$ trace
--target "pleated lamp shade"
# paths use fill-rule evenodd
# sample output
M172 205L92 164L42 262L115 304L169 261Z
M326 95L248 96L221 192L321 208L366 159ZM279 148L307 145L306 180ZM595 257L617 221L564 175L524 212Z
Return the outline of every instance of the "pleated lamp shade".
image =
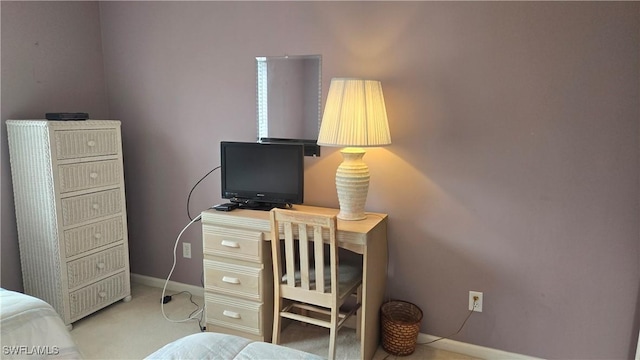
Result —
M377 81L347 78L335 78L331 81L317 143L323 146L345 147L341 150L343 161L336 171L336 188L341 210L337 216L341 220L355 221L365 219L367 216L364 209L368 192L370 177L369 168L363 160L365 152L363 147L371 147L389 145L391 141L381 83Z
M321 124L317 144L323 146L346 147L371 147L389 145L391 141L385 104L380 81L348 78L333 78L331 82Z

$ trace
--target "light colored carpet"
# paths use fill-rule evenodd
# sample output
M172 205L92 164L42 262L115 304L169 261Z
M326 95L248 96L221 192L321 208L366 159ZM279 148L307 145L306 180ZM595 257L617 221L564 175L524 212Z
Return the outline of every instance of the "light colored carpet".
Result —
M129 303L118 302L73 324L71 333L85 359L141 359L168 343L184 336L199 332L199 324L195 321L176 323L167 321L161 313L160 304L162 289L139 284L132 282L132 299ZM311 325L305 326L294 323L283 329L281 345L305 351L326 357L328 353L328 330ZM427 346L418 346L413 354L405 357L397 357L389 355L380 347L374 356L374 360L391 359L400 359L413 360L417 359L432 360L473 359L467 356L444 351ZM359 342L355 335L355 330L342 328L339 332L336 355L337 359L356 359L360 358ZM172 301L165 305L165 313L171 319L183 319L196 309L186 294L175 295ZM203 298L193 297L194 301L202 307Z

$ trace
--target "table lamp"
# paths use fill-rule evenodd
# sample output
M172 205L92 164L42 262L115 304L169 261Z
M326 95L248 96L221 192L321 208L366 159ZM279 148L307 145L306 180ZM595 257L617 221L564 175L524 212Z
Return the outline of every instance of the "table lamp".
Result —
M336 171L336 186L340 207L340 211L337 217L342 220L361 220L366 218L364 208L368 191L370 176L368 167L363 160L365 152L364 147L372 147L390 145L391 141L381 83L379 81L348 78L332 78L321 124L317 143L322 146L343 147L342 151L343 161Z

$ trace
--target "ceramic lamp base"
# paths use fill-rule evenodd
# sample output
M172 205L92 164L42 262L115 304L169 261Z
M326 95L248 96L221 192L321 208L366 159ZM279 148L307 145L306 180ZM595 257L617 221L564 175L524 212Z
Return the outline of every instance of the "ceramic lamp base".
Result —
M336 174L336 185L340 209L337 219L352 221L365 219L366 215L364 209L368 192L370 177L369 168L363 160L365 152L363 148L346 148L341 151L343 157L343 161L338 168Z

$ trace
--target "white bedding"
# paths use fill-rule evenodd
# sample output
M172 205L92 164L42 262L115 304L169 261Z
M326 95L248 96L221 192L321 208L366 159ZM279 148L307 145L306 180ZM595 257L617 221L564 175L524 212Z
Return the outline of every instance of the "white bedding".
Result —
M0 288L0 341L1 349L0 358L5 359L82 359L80 354L65 325L52 306L40 299L20 293Z
M297 350L269 343L257 342L237 336L208 332L190 335L175 341L165 346L148 356L146 359L153 360L191 359L234 360L286 359L291 360L299 359L304 360L320 360L324 358Z

